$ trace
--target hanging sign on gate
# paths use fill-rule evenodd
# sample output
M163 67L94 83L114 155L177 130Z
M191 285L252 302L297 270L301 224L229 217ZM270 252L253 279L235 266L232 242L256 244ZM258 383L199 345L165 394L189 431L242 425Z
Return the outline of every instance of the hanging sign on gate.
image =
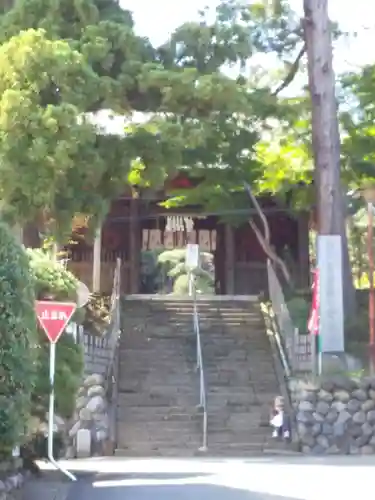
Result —
M77 307L75 303L48 301L37 301L35 307L36 312L39 323L51 343L56 343L59 339L74 313Z

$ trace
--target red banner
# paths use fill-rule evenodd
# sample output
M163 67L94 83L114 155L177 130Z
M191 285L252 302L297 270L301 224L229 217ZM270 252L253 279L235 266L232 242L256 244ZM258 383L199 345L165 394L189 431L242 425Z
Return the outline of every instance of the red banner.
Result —
M312 304L310 314L308 321L308 325L307 325L309 333L313 335L319 335L319 273L316 268L313 273L314 277L313 276L312 295Z

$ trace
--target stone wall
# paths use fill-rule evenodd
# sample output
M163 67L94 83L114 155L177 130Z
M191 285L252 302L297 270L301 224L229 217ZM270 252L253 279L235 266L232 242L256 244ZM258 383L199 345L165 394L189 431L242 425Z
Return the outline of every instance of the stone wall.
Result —
M342 376L338 376L317 382L298 381L294 380L290 382L290 391L295 412L298 435L303 453L320 455L324 454L363 455L375 454L375 377L356 380Z
M10 459L9 462L0 462L0 500L12 500L15 498L14 491L21 488L29 475L29 473L22 469L22 459Z
M101 374L94 374L86 376L78 393L77 397L75 414L69 432L70 445L67 452L67 458L80 457L84 457L92 455L101 455L106 444L109 439L109 430L110 426L108 410L108 406L105 393L104 378Z

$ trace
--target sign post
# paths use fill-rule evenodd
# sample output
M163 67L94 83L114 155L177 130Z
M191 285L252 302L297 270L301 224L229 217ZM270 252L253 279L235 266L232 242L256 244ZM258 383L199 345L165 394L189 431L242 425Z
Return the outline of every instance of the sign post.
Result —
M189 296L193 296L193 282L194 280L193 271L197 269L200 263L199 246L198 244L188 244L186 247L185 264L188 270Z
M48 458L51 463L71 480L76 482L76 477L68 471L63 468L58 464L53 455L54 419L54 404L55 400L54 385L55 372L56 350L56 345L64 330L74 313L77 307L75 303L48 301L36 301L35 308L37 317L40 325L44 331L50 343L50 358L49 369L50 389L49 404L48 427Z

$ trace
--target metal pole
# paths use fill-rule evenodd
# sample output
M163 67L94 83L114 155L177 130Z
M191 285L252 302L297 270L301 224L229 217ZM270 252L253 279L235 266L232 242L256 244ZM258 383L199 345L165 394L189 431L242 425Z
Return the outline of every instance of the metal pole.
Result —
M56 358L56 344L50 341L50 364L49 368L50 390L49 405L48 428L48 458L51 464L54 466L70 479L73 481L77 480L75 476L65 469L54 459L53 452L54 425L54 402L55 398L54 389L55 364Z
M368 204L368 237L367 244L368 248L369 270L369 343L370 363L371 371L374 372L374 359L375 337L375 301L374 278L374 264L373 241L373 205L370 201Z
M188 291L189 297L193 297L193 279L192 272L193 271L189 270L188 277Z

